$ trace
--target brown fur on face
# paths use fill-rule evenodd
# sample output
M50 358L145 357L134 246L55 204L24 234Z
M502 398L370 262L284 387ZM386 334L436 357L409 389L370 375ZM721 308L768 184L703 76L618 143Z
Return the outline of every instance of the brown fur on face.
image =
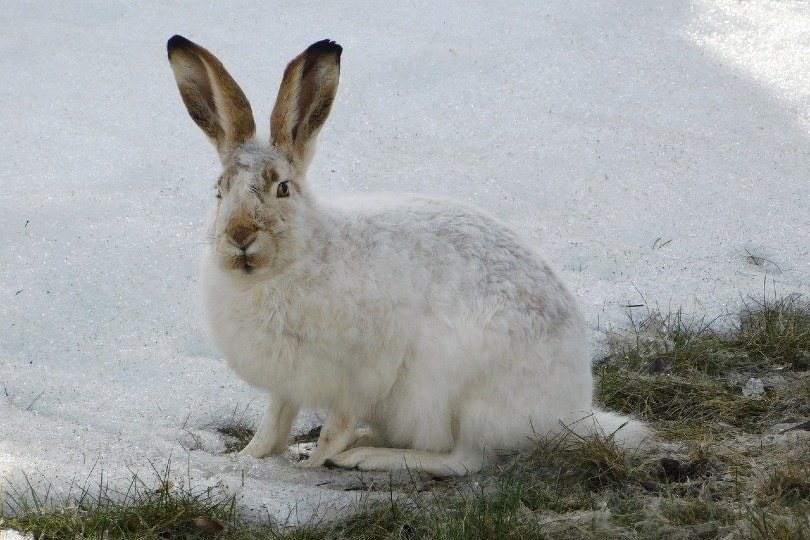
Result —
M261 176L265 183L264 188L265 189L279 181L280 181L280 176L278 172L272 166L268 164L262 171Z
M265 229L255 216L246 211L240 211L230 216L226 224L219 249L220 253L220 259L227 268L234 270L241 270L248 273L267 264L269 259L266 245L260 245L258 250L250 249L254 242L267 243L269 238L275 250L276 246L271 237L265 235L262 241L259 236Z
M285 159L272 149L263 149L254 142L239 149L219 179L222 200L217 209L214 234L216 256L223 268L236 271L243 277L265 276L282 270L296 257L297 248L300 244L296 232L302 230L302 224L296 221L300 208L296 201L300 194L300 184ZM291 196L279 198L276 194L280 182L288 182Z
M225 233L232 242L238 247L247 247L257 236L259 228L253 219L244 212L238 214L230 219L226 228Z
M238 171L238 169L234 167L229 167L221 174L218 180L217 185L222 192L226 192L229 190Z

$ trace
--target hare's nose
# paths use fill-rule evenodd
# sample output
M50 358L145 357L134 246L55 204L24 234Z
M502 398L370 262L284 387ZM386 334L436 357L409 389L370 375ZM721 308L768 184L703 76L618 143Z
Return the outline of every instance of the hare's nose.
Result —
M254 242L259 232L254 228L241 225L238 225L233 227L229 227L226 232L228 237L232 244L244 251L246 251L250 245Z

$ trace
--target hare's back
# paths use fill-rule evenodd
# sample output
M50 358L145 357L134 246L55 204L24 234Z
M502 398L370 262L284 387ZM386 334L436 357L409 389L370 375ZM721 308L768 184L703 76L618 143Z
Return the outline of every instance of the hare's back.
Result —
M502 305L510 303L515 307L535 309L542 307L544 311L576 310L575 303L561 281L530 244L506 224L481 211L453 201L413 196L390 195L352 200L342 213L343 246L348 246L349 264L373 282L387 281L398 288L421 291L441 297L447 296L478 303L487 298L494 299Z

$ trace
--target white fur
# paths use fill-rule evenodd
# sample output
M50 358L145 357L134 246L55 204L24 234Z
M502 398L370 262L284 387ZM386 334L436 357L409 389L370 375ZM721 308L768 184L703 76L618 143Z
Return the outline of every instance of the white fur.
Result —
M482 212L451 201L404 195L347 198L343 201L316 202L299 170L271 145L253 139L245 142L225 165L235 173L232 187L212 214L202 280L208 318L215 341L238 376L269 393L267 410L256 435L242 453L259 457L284 449L296 414L303 407L329 410L316 450L305 465L317 466L327 461L339 466L391 470L408 467L439 475L460 474L481 468L497 450L526 447L534 437L561 430L560 421L583 433L594 431L596 423L610 434L628 420L617 415L596 411L594 421L576 422L592 412L592 378L583 318L571 293L538 254L511 228ZM250 249L264 252L266 263L249 272L227 265L227 258L238 252L223 230L240 213L266 225ZM294 197L257 202L249 187L268 165L299 188ZM633 421L616 434L628 444L635 444L647 433L644 425ZM358 446L357 428L367 424L385 448Z

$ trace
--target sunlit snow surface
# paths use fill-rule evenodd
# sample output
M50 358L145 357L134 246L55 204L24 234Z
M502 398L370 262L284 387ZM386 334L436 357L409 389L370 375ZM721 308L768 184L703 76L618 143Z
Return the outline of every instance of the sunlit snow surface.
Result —
M168 2L31 2L4 1L0 37L0 175L0 474L5 492L33 485L60 495L103 480L123 490L136 473L148 483L170 461L177 480L239 492L245 509L276 520L307 519L315 509L354 501L355 494L342 491L352 472L298 470L291 455L257 461L225 454L216 428L236 417L254 423L262 409L262 396L235 377L207 341L200 316L196 268L218 165L215 151L185 113L166 59L165 41L178 32L217 53L249 97L262 126L266 125L285 63L309 44L326 36L344 45L340 90L308 177L322 197L383 190L447 195L472 203L513 223L544 252L578 296L589 321L594 356L598 355L606 328L626 326L628 306L642 304L712 316L737 306L744 297L810 291L810 158L810 3L805 1L517 2L480 5L409 2L407 6L319 1L292 6L260 2L168 7ZM311 415L299 419L299 432L318 420Z

